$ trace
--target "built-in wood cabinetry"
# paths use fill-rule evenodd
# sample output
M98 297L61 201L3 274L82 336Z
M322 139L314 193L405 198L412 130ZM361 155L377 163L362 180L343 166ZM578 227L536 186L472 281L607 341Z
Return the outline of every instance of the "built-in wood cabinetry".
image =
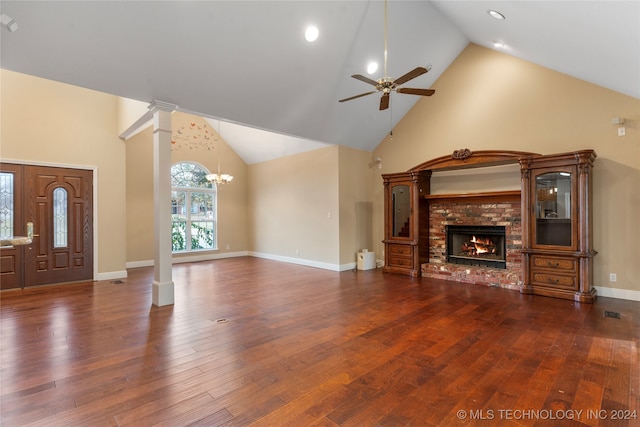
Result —
M596 254L592 246L592 169L596 155L593 150L584 150L576 152L536 157L525 163L522 170L524 191L523 205L527 207L526 219L528 243L523 249L524 281L522 292L571 299L581 302L593 302L597 293L593 285L593 258Z
M429 209L431 174L435 171L484 167L519 162L521 173L522 246L523 275L521 292L569 299L589 303L594 301L596 293L593 283L593 258L596 253L592 247L592 206L591 187L593 163L597 155L592 149L552 155L510 151L481 151L475 152L465 149L455 151L452 155L440 157L421 164L405 172L383 175L385 204L385 272L405 274L416 277L420 275L421 263L429 261L429 231L428 216L419 213ZM468 194L438 196L468 198Z
M421 192L420 183L423 179L419 173L406 172L395 174L383 175L385 188L385 262L384 271L409 275L415 277L420 276L420 264L418 247L420 235L420 217L417 215Z

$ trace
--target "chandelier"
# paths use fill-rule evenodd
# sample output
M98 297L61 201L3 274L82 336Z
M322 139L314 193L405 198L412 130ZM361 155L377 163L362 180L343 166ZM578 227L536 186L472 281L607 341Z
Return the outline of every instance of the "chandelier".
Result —
M220 168L218 165L218 173L211 174L207 174L206 179L211 182L215 182L217 184L224 184L229 183L233 180L233 176L228 174L221 174L220 172Z
M221 147L220 142L217 138L221 138L220 133L220 120L218 120L218 129L217 136L215 139L218 143L218 147L219 151L218 156L218 164L217 173L209 174L208 173L205 177L209 182L213 182L217 184L217 185L229 183L233 180L233 176L229 174L222 174L220 167Z

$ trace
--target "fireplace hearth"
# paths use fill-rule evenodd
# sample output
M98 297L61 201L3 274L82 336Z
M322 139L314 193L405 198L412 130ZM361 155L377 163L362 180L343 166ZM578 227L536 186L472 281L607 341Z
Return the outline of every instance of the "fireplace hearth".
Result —
M446 225L447 257L447 262L456 264L506 269L506 249L505 226L463 225Z

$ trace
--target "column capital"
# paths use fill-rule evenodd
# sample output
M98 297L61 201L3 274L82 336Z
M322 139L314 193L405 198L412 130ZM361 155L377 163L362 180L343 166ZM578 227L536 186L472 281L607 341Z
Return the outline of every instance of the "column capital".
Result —
M148 106L148 111L127 129L120 135L121 140L126 140L137 133L142 127L146 126L149 122L153 120L156 112L167 112L171 113L177 109L177 105L161 101L155 100Z
M154 112L159 111L172 112L176 110L178 106L174 104L162 101L157 100L153 100L148 107L148 108L151 113L156 113Z

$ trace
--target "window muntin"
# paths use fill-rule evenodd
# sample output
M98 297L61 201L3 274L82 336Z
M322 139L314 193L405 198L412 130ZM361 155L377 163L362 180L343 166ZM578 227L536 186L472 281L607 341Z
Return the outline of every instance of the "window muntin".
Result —
M182 252L217 249L216 228L217 224L216 217L216 209L217 195L215 185L206 180L205 176L209 173L206 169L196 163L188 162L176 163L171 169L172 189L172 252Z

